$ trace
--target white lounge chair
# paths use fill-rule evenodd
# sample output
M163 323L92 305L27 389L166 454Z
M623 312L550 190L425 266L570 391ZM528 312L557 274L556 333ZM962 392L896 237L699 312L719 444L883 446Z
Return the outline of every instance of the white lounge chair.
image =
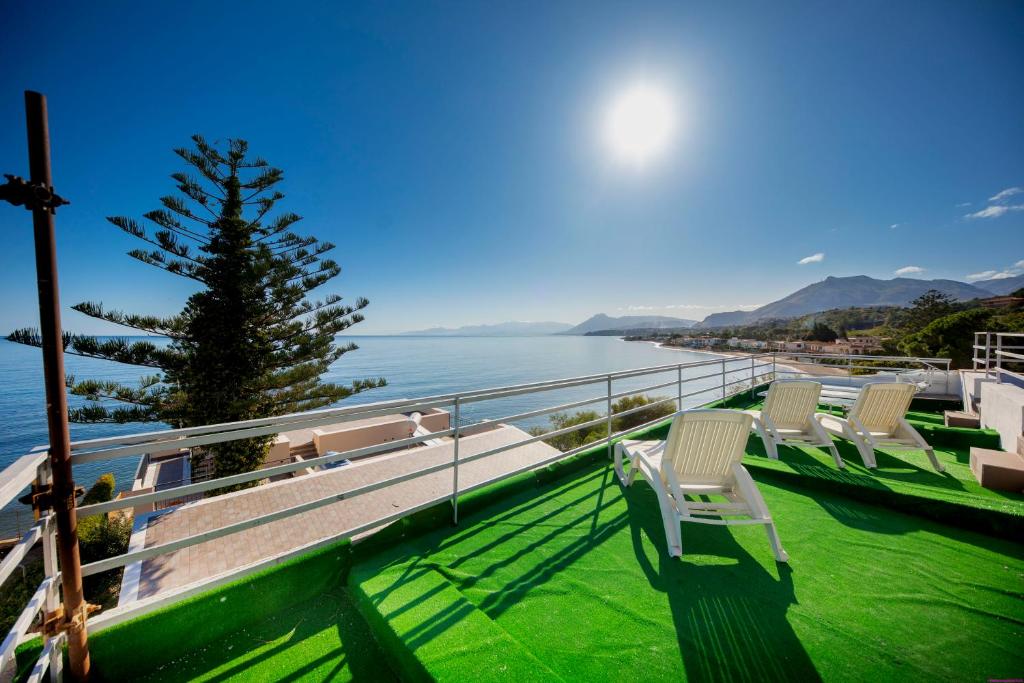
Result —
M936 459L934 450L906 420L905 416L916 391L914 384L873 382L865 384L846 418L819 413L815 417L826 432L848 439L856 445L866 467L877 468L874 449L899 450L924 450L936 471L943 472L945 467Z
M631 486L638 470L648 479L659 500L670 556L682 555L680 523L684 521L720 525L764 524L775 558L782 563L789 559L782 547L776 528L761 494L748 472L741 463L753 418L747 413L728 410L691 410L678 413L672 423L666 441L621 441L615 447L615 468L621 483L627 487ZM730 502L716 503L688 500L686 496L724 496ZM631 458L628 474L623 471L623 456Z
M753 424L762 440L769 459L778 459L777 445L828 447L839 469L845 466L832 439L815 418L822 386L819 382L799 379L775 380L770 386L762 410L758 411L747 411L754 419Z

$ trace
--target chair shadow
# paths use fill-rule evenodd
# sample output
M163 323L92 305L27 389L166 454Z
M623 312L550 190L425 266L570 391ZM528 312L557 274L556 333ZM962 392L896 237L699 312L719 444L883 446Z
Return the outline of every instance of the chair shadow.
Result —
M820 681L821 677L786 617L788 607L797 603L792 582L792 570L787 564L777 563L778 580L736 542L730 529L721 526L683 524L683 554L681 559L669 557L657 501L653 492L647 485L635 485L623 492L629 510L628 517L636 558L651 586L667 594L676 631L679 649L688 680L696 681L779 680ZM732 565L700 565L686 559L694 555L709 555L736 560ZM656 549L655 554L642 542L645 535Z

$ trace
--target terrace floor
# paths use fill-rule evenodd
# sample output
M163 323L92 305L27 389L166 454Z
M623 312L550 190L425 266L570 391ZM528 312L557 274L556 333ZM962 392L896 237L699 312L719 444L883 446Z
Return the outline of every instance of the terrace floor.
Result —
M970 475L966 460L970 444L988 445L990 433L946 429L929 412L911 415L949 469L943 475L932 470L923 454L879 455L879 470L865 471L854 448L840 445L848 470L838 472L827 453L814 449L780 449L781 461L768 460L752 434L745 462L765 496L791 562L775 563L762 528L683 525L683 558L668 558L656 497L645 482L623 490L601 450L553 473L486 492L462 504L461 525L416 521L351 547L345 543L158 613L95 634L93 651L98 678L168 680L591 680L757 680L938 679L973 680L1020 678L1024 668L1024 496L981 489Z

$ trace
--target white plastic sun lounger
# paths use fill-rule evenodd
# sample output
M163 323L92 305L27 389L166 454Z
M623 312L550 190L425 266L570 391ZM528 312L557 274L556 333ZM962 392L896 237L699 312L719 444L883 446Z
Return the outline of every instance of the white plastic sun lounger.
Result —
M747 411L754 419L754 426L762 440L769 459L778 459L777 445L828 447L839 469L845 467L836 447L829 435L815 418L822 386L819 382L799 379L775 380L770 386L762 410L758 411Z
M763 497L741 462L753 418L747 413L728 410L691 410L678 413L673 421L666 441L621 441L615 447L615 468L621 483L627 487L631 486L638 471L648 480L657 495L662 515L670 556L676 557L682 554L680 522L689 522L722 525L764 524L775 558L781 562L789 561ZM686 496L724 496L729 502L717 503L688 500ZM623 456L630 458L629 474L623 471Z
M934 450L906 420L905 416L916 391L914 384L898 383L867 383L863 387L860 394L846 418L818 413L815 417L826 432L848 439L856 445L866 467L877 468L874 449L897 450L923 450L936 470L941 472L945 469L935 456Z

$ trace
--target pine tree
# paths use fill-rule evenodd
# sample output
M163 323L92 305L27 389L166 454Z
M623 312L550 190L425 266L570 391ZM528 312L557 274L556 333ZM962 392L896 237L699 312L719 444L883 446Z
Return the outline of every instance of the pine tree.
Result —
M92 423L163 422L179 428L298 412L331 405L356 393L386 384L383 378L360 380L348 386L324 382L320 377L337 358L357 348L355 344L335 344L335 336L363 319L366 298L345 306L340 296L331 294L318 301L308 298L311 292L340 274L340 266L325 256L335 245L290 230L301 218L292 212L266 219L284 195L274 188L283 178L283 172L259 158L248 158L246 141L230 139L224 152L194 135L194 147L174 150L200 177L183 172L171 175L181 195L161 198L163 208L145 214L146 226L126 217L108 217L109 222L150 246L128 252L133 259L199 283L200 290L188 298L182 312L171 317L129 314L86 301L72 307L90 317L169 339L168 345L123 338L104 339L65 333L64 344L67 353L151 368L135 387L110 381L67 379L70 392L85 399L85 406L70 410L71 421ZM214 473L218 477L258 469L266 456L270 436L212 445ZM39 346L40 338L34 329L12 332L9 340Z

